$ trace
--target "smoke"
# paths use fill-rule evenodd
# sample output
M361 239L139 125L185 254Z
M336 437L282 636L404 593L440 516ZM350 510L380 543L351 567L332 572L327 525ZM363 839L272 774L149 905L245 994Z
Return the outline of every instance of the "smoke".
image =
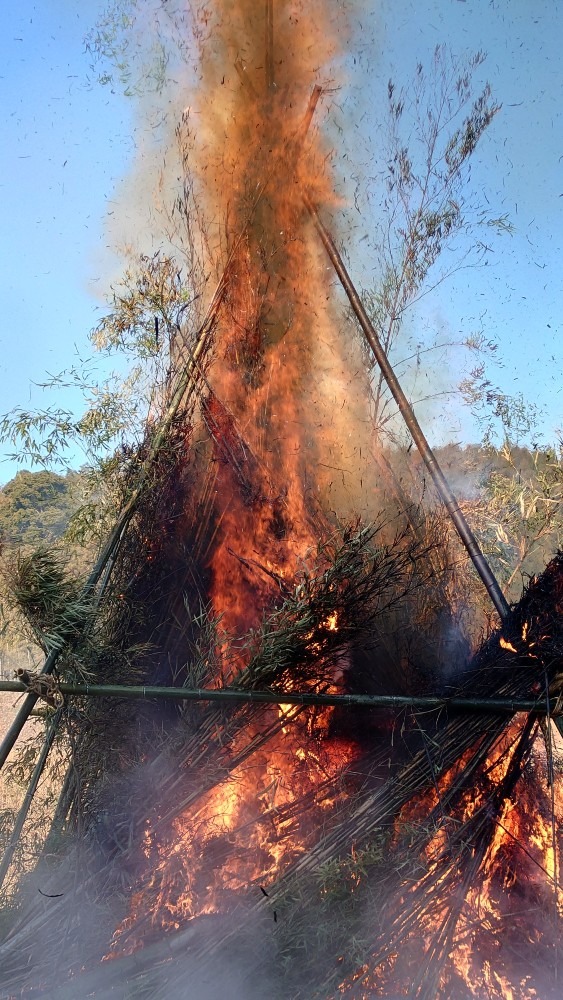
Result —
M133 106L132 156L130 169L117 185L106 220L107 247L101 259L108 283L121 275L124 260L161 249L166 252L183 251L178 241L171 215L175 201L182 191L183 181L181 159L175 132L185 110L189 95L193 94L197 77L197 47L193 40L194 26L190 11L182 5L163 5L160 0L144 0L134 6L130 17L113 25L116 38L113 59L107 69L109 74L121 77L114 86L121 85Z
M275 966L271 912L253 913L248 909L225 916L200 914L178 934L170 933L156 943L137 942L140 951L114 958L107 956L108 938L114 925L126 916L125 899L135 877L135 864L130 853L126 864L120 856L124 814L116 805L124 791L122 779L106 782L106 802L114 801L113 808L100 809L84 836L65 839L65 853L44 857L37 867L22 878L18 892L18 908L7 912L11 919L8 931L0 940L0 993L2 997L24 996L29 988L52 1000L86 1000L94 995L97 1000L133 995L138 988L174 1000L184 1000L188 981L190 1000L221 1000L226 996L235 1000L260 1000L274 989L274 981L263 966L259 982L249 979L249 970L257 964ZM144 767L136 769L126 795L134 792L154 801L154 787ZM215 955L211 967L200 962L193 956L213 948ZM227 944L234 930L244 919L244 933L235 946Z

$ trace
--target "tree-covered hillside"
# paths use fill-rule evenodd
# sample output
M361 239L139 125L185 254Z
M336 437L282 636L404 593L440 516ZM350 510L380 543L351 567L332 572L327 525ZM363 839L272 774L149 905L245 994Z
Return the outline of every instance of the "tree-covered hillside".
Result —
M64 533L71 517L79 504L78 495L79 473L70 472L63 476L47 471L19 471L13 479L0 489L0 537L7 548L45 544L60 538Z

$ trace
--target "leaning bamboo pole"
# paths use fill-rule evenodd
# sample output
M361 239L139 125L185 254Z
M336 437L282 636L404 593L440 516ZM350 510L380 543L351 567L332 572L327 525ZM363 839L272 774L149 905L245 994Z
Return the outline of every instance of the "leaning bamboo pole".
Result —
M510 715L520 712L531 713L540 716L554 717L563 713L563 707L556 697L547 700L541 695L538 699L495 696L424 696L349 694L332 694L294 691L284 692L227 688L200 688L168 687L144 685L77 684L61 682L57 687L63 695L71 697L111 698L131 700L186 701L226 703L257 703L279 705L383 708L398 711L409 709L416 711L440 711L446 709L476 713ZM27 690L24 684L18 681L1 680L0 691L18 692Z
M142 466L138 480L127 502L123 508L81 592L82 599L90 596L101 581L97 597L99 603L111 576L123 538L139 504L149 480L149 474L167 438L168 433L181 407L187 407L195 390L203 356L207 348L230 277L231 265L256 210L272 177L268 176L260 187L250 208L246 222L232 246L202 323L197 331L194 349L183 348L184 366L179 376L168 407L152 442L150 451ZM24 702L0 744L0 769L3 767L37 701L38 695L27 690ZM303 141L311 123L322 89L314 86L302 123L295 135L291 150L293 166L300 155ZM52 673L64 647L57 647L49 653L41 670L42 676ZM49 728L39 759L42 772L54 738L54 732ZM273 42L273 12L269 3L268 29L269 49L271 53ZM36 789L32 778L25 797L29 796L28 811ZM267 83L273 87L273 62Z
M2 888L6 875L9 869L35 794L51 748L56 735L59 721L62 714L62 706L52 717L48 726L41 751L36 763L23 801L17 816L12 833L0 864L0 889Z
M108 583L123 537L147 485L150 471L165 441L169 430L187 393L193 390L193 379L208 341L224 291L220 281L204 320L199 329L195 346L189 357L159 428L153 440L150 451L143 464L140 476L127 502L123 508L81 592L81 599L88 598L92 594L105 571L104 588ZM0 769L2 768L37 700L37 695L29 692L0 745ZM52 673L64 647L58 646L48 654L41 671L42 676Z
M196 375L213 330L216 318L227 284L228 269L232 258L231 254L214 293L204 319L198 330L194 348L188 351L188 356L166 411L152 443L150 451L142 466L140 475L132 492L109 536L104 547L81 592L81 598L89 598L102 578L97 597L98 604L111 576L123 538L149 480L149 473L165 442L169 431L182 405L187 406L196 387ZM13 856L14 851L54 740L61 713L59 709L50 721L41 751L31 778L7 848L0 864L0 883L1 887ZM26 689L27 693L20 709L0 744L0 770L5 763L38 699L39 695ZM52 650L46 659L39 675L51 675L64 646L59 646Z
M123 538L139 504L149 480L149 474L167 438L168 433L181 407L187 407L196 388L197 374L201 372L201 363L215 325L219 309L229 282L232 264L254 214L273 176L269 175L256 193L244 226L232 246L202 323L197 331L194 349L183 348L184 366L179 376L168 407L152 442L150 451L142 466L138 480L110 534L102 551L81 592L83 598L90 596L101 581L97 597L99 603L111 576ZM4 765L37 701L38 695L27 690L24 702L0 744L0 770ZM296 133L290 150L294 166L300 155L305 136L309 128L322 90L314 86L302 123ZM47 733L37 766L41 763L40 774L43 769L55 735L52 726L58 723L58 714ZM51 674L64 647L58 647L48 654L41 671L42 676ZM268 45L271 53L273 44L273 12L271 2L268 6ZM26 796L27 808L22 824L27 814L36 789L32 777ZM268 74L268 85L273 88L273 61ZM4 864L10 865L9 848L0 866L0 874Z
M347 297L403 418L460 537L482 581L501 620L508 619L510 609L502 591L456 499L402 389L374 327L370 320L331 235L321 220L317 209L306 192L303 200Z

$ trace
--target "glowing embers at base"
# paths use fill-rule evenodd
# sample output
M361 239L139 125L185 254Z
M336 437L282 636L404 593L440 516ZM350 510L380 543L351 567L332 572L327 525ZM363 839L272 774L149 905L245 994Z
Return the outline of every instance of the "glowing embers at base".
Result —
M262 887L271 885L288 866L314 845L320 824L347 794L343 784L333 782L358 752L354 743L338 738L325 739L330 721L323 716L291 706L292 714L281 729L276 709L267 710L267 721L241 733L229 755L217 764L214 786L205 791L194 784L187 796L187 806L167 825L152 829L148 823L143 840L145 867L133 895L130 911L115 933L109 957L126 954L165 931L176 931L192 919L211 914L227 914L244 898L256 901ZM229 765L235 760L241 761L235 768Z
M547 759L542 734L538 730L532 743L521 743L528 731L525 720L515 718L460 796L455 795L457 779L464 769L471 769L470 754L442 776L434 788L405 807L397 820L390 863L404 872L399 890L387 899L381 918L385 931L374 934L373 956L339 986L339 994L356 1000L399 994L423 1000L453 1000L558 1000L561 991L554 977L563 915L563 893L561 878L563 795L562 746L556 746L553 786L549 787ZM414 850L407 864L409 841ZM520 755L523 745L529 748L527 755Z
M558 884L556 857L561 857L561 830L550 819L552 804L561 817L562 778L558 776L552 803L550 790L546 786L546 762L540 735L535 740L533 755L511 796L492 819L494 826L486 852L463 900L442 984L446 995L462 996L464 987L471 997L525 1000L553 995L542 991L542 981L560 931L558 923L562 915L563 894ZM510 756L501 752L496 759L487 763L487 770L493 787L497 787L507 774ZM485 797L483 801L466 805L463 816L476 816L480 809L485 816L492 811ZM464 864L471 869L472 857L469 851ZM456 992L457 980L464 985Z

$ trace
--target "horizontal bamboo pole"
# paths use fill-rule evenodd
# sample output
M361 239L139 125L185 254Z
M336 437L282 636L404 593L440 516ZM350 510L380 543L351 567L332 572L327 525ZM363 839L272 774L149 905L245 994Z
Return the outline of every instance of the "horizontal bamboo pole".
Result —
M449 708L461 711L489 714L513 714L517 712L531 712L543 716L554 716L562 712L557 699L532 699L507 697L421 696L352 694L326 694L310 692L280 692L255 690L166 687L143 685L112 685L76 684L61 682L58 689L66 696L89 697L103 697L136 700L190 701L228 703L257 703L304 706L367 707L397 710L408 709L423 711L433 711ZM26 688L21 682L1 680L0 691L25 692Z

